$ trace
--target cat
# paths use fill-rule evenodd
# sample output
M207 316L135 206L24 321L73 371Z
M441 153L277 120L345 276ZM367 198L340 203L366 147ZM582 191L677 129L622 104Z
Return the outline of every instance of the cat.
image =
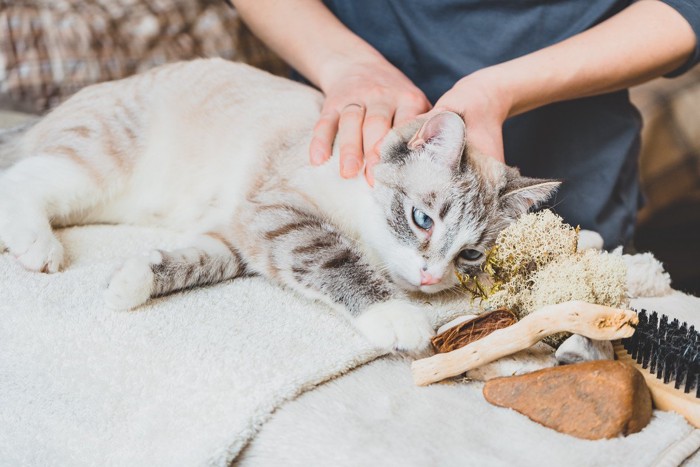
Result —
M11 165L0 173L0 240L25 268L52 274L63 266L63 249L51 228L95 223L132 224L163 227L187 232L190 239L180 250L160 251L127 260L113 276L105 292L106 303L113 309L130 310L157 296L188 288L254 274L343 311L375 346L387 350L417 351L426 347L434 331L424 311L407 298L412 291L429 294L459 286L455 272L472 275L478 272L486 251L501 230L534 205L547 199L559 182L521 176L518 170L468 150L463 119L451 111L420 118L390 132L384 139L372 189L361 176L347 180L339 176L337 147L330 161L321 167L310 166L307 155L313 127L319 118L323 95L313 88L243 65L214 58L168 64L137 76L86 87L23 132L8 133L1 152Z

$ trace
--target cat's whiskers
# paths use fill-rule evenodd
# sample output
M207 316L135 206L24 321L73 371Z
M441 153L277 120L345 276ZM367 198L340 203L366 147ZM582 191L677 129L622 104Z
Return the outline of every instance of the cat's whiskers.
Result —
M454 296L463 297L467 296L471 297L471 294L466 290L459 284L456 285L444 290L444 292L452 294Z
M375 265L377 270L380 274L385 275L390 273L392 269L391 268L386 262L382 261Z

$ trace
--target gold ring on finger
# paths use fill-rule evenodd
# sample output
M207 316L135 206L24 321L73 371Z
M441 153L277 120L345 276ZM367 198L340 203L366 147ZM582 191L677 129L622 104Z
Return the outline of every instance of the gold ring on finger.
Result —
M365 108L364 105L357 103L350 103L346 105L341 109L341 113L343 112L350 107L353 106L359 107L362 112L364 112Z

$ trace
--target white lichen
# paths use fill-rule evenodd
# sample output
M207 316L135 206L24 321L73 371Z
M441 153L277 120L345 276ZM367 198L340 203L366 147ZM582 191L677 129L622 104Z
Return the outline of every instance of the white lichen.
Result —
M495 249L490 253L486 271L500 286L499 290L488 297L487 303L492 307L506 307L522 317L544 306L572 300L582 300L592 303L615 307L627 306L626 286L627 272L625 263L620 256L594 250L577 251L577 229L563 222L561 218L550 211L544 211L525 215L498 235Z
M501 265L495 272L500 279L508 281L512 278L519 277L523 278L547 264L554 259L564 255L568 255L576 251L577 239L576 229L564 223L560 217L548 210L521 216L519 220L502 231L496 240L494 248L489 256L492 264Z
M581 300L592 303L614 307L621 307L627 305L626 288L626 266L621 257L593 250L587 250L583 252L559 257L546 265L531 276L532 286L523 305L523 311L530 312L550 304L554 304L574 300Z

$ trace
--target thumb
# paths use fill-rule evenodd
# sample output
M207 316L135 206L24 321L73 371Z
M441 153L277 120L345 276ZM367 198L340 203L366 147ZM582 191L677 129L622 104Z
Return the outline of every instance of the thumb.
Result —
M467 127L467 142L471 151L490 157L502 163L505 163L503 143L502 132L501 126L491 127L487 127L479 125L471 125Z

